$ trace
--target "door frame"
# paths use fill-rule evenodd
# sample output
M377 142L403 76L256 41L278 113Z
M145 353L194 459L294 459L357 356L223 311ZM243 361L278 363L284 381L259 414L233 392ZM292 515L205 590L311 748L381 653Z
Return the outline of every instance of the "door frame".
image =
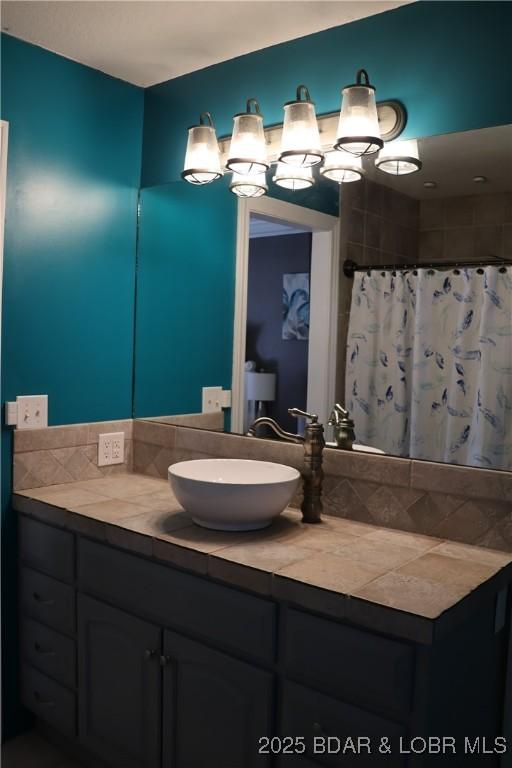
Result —
M244 369L246 349L247 301L250 223L250 214L258 214L306 227L312 231L311 278L310 295L326 297L324 301L312 301L310 309L310 342L308 348L308 387L307 410L318 414L320 421L326 421L334 403L335 393L340 248L339 243L339 218L294 204L268 197L238 199L236 250L236 268L231 415L231 430L240 434L243 430L245 384Z

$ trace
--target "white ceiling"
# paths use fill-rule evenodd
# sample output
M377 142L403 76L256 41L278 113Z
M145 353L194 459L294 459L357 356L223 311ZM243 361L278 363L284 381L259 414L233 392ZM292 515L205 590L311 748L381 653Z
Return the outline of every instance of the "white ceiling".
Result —
M302 226L295 224L257 214L251 214L250 221L249 238L271 237L309 232L312 230L306 226Z
M1 0L2 29L12 35L129 82L145 87L260 49L392 9L412 0L345 1L303 0L73 0Z
M419 151L423 166L421 171L410 175L397 177L376 170L372 158L367 158L364 164L369 177L378 182L418 199L427 199L475 194L492 194L510 190L512 185L512 124L483 129L432 136L419 139ZM485 176L487 182L478 184L472 181L475 176ZM437 186L433 189L426 189L423 183L433 181Z

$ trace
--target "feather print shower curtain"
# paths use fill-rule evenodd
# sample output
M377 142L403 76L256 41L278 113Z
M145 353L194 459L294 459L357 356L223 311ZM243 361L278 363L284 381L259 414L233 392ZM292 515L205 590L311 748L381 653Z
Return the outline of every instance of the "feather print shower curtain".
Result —
M347 406L354 420L357 441L400 456L484 467L512 470L512 268L461 269L459 273L420 269L416 272L382 273L376 270L369 274L356 272L354 280L347 346L346 391Z

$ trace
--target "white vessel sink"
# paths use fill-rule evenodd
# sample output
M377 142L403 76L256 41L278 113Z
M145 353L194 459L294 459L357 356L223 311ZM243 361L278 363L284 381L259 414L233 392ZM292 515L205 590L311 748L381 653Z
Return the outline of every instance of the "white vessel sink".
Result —
M184 509L190 513L195 523L207 528L232 531L253 530L267 527L287 506L293 497L301 475L296 469L280 464L262 461L231 459L206 459L179 462L168 467L169 482L178 501Z

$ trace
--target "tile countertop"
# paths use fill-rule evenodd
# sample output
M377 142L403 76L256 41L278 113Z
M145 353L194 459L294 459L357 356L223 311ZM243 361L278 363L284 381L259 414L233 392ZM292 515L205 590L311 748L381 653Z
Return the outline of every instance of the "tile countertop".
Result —
M432 642L436 630L457 615L459 622L475 608L477 598L498 592L512 580L512 554L447 541L378 527L345 519L325 516L319 525L302 525L300 512L290 508L269 528L261 531L241 533L213 531L196 526L176 501L166 480L138 474L124 475L18 491L13 496L14 508L43 520L140 554L264 595L270 595L315 611L421 641Z

